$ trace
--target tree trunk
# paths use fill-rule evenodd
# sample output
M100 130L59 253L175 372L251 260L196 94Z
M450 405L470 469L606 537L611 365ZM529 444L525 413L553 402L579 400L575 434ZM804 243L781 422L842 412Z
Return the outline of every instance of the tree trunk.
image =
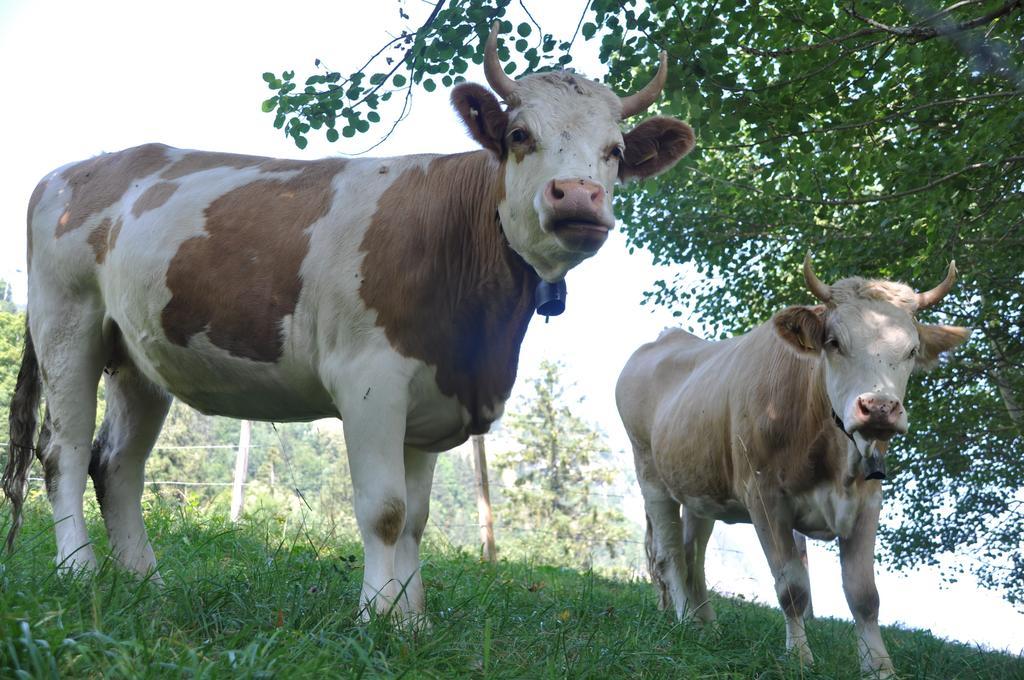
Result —
M231 503L230 518L232 522L236 522L240 516L244 501L244 485L246 480L251 436L251 421L241 419L239 441L235 464Z
M483 553L485 560L492 563L496 561L496 549L493 528L492 510L489 495L489 487L484 440L484 435L473 435L471 439L473 444L478 513L478 520Z

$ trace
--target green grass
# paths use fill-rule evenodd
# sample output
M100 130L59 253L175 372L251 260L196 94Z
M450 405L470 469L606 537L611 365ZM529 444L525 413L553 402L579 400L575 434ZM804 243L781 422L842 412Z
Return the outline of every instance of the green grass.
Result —
M784 626L780 611L724 597L714 600L721 624L715 631L676 623L668 613L658 611L649 585L609 580L591 574L516 562L482 565L474 554L432 543L424 551L431 630L415 635L379 620L364 625L355 619L362 563L359 542L262 511L238 526L190 507L151 500L146 516L166 584L162 589L137 581L105 563L94 578L62 578L53 567L53 535L44 503L34 499L15 554L0 559L0 677L195 677L628 678L858 678L853 625L822 618L809 623L809 638L817 660L814 669L805 669L784 654ZM1024 659L986 652L934 638L927 633L885 629L885 639L902 678L1024 678ZM101 537L101 523L92 516L92 536Z

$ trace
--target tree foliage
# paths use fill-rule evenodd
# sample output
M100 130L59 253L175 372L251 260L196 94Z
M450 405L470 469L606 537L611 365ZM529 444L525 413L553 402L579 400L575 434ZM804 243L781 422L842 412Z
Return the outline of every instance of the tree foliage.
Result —
M11 398L15 388L17 376L21 362L22 350L24 343L25 315L0 309L0 416L0 422L6 424ZM0 442L7 440L6 427L0 437ZM3 283L0 279L0 288Z
M577 35L556 37L542 31L540 3L522 24L503 23L501 55L511 73L516 59L529 71L569 63L576 37L598 41L609 84L621 93L645 83L660 49L669 53L670 72L659 112L688 119L698 132L698 149L673 171L620 194L618 209L632 246L649 250L659 263L692 263L703 277L695 283L683 277L655 282L648 301L674 308L717 336L744 331L785 305L809 300L799 275L802 255L812 249L820 276L827 281L854 274L902 279L922 289L938 282L949 259L957 260L962 279L940 309L923 314L923 320L956 322L975 328L971 342L935 373L915 378L908 393L913 431L893 448L895 478L886 489L897 511L882 528L884 557L900 567L933 560L942 552L958 552L987 585L1004 588L1011 601L1024 602L1024 504L1019 487L1024 476L1024 366L1024 272L1024 9L1018 0L979 0L971 2L818 0L804 3L732 0L594 0L584 7ZM391 60L384 68L373 62L347 77L328 72L295 96L294 72L267 78L279 94L264 106L277 111L275 123L296 138L344 117L349 135L368 130L374 104L396 89L408 97L415 82L427 89L459 81L469 61L478 62L490 21L505 17L511 0L437 2L423 26L407 28L380 53Z
M513 473L514 484L501 486L502 503L496 504L495 513L505 528L521 535L510 537L513 542L525 543L531 557L551 563L561 563L573 566L591 566L594 554L602 547L613 558L630 532L625 516L600 498L617 476L615 469L607 463L609 452L601 434L574 414L566 398L559 364L546 361L541 364L539 376L529 381L531 390L520 410L505 417L503 424L518 445L516 449L499 456L495 462L495 469Z

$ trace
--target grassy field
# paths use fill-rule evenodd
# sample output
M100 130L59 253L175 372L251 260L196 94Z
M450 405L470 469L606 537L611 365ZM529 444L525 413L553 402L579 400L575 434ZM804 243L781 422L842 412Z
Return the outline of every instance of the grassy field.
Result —
M474 554L431 543L424 552L431 630L416 635L391 628L382 620L360 625L355 618L361 568L360 544L267 512L257 513L238 526L190 507L152 501L147 517L166 586L161 589L137 582L105 564L94 579L58 577L53 566L53 536L45 506L36 496L14 555L0 558L0 677L192 677L627 678L858 678L854 633L850 623L820 619L809 623L809 637L818 662L808 670L784 654L784 627L780 611L740 601L716 598L721 626L713 631L680 624L656 608L654 595L648 584L611 581L590 574L516 562L482 565ZM884 636L902 678L1024 678L1024 659L989 653L940 640L925 633L888 629ZM93 516L93 537L102 536L101 522Z

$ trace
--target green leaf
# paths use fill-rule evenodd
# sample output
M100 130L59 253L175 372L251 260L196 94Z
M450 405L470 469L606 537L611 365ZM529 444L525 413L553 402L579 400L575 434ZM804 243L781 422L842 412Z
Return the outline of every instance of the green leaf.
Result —
M296 146L300 149L305 149L309 141L303 136L295 136L295 142Z
M273 83L276 78L275 74L271 72L264 72L262 75L263 80L269 83Z
M523 22L518 25L516 30L519 35L523 37L529 36L532 30L530 24Z
M274 96L262 102L261 108L264 113L268 113L274 110L276 106L278 101L278 97Z
M329 128L326 133L326 137L327 141L332 143L337 142L339 138L339 134L337 130L333 128Z
M375 111L371 111L367 113L367 118L370 122L374 123L378 123L380 120L380 115Z
M396 74L392 79L393 84L397 87L403 87L407 82L406 77L401 74Z
M588 22L582 25L581 32L584 38L588 40L593 38L596 33L596 25L592 23Z
M422 84L424 89L428 92L432 92L436 89L436 85L433 80L428 78L424 80Z

